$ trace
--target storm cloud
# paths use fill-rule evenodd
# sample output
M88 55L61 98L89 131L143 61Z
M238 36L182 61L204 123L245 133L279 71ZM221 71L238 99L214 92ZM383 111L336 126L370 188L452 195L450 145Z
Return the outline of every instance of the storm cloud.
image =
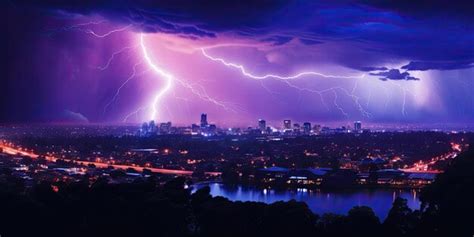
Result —
M418 80L420 79L412 76L407 72L402 72L398 69L390 69L390 70L382 72L374 73L370 73L370 75L377 76L381 76L380 80Z
M383 68L380 64L386 58L398 58L412 62L403 68L409 70L447 70L468 68L474 65L474 27L472 23L473 15L471 4L467 1L456 1L447 3L443 1L432 1L428 4L416 1L371 1L367 0L349 1L284 1L280 0L236 1L205 0L201 1L101 0L68 1L50 0L43 1L19 0L15 4L38 8L65 17L77 14L87 15L98 14L106 18L122 24L133 24L136 30L147 32L162 32L195 39L218 37L222 34L231 34L278 46L285 45L295 38L307 46L319 45L329 42L336 42L340 44L355 43L363 50L372 54L380 60L354 63L354 52L338 52L340 56L337 63L343 66L367 71L371 68Z

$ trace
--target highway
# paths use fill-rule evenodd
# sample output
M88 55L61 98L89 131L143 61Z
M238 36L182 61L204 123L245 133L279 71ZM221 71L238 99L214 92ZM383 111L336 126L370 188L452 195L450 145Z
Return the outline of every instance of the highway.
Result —
M66 159L62 159L62 160L75 163L79 165L83 165L85 166L90 165L94 165L99 168L103 168L112 167L115 169L119 169L124 170L131 168L137 171L142 172L145 168L155 173L166 174L170 174L188 176L192 175L193 171L186 170L168 169L147 167L132 165L109 164L107 163L86 161ZM0 142L0 148L3 153L11 155L17 155L29 157L35 159L37 159L40 155L36 154L32 151L25 150L23 149L17 148L13 145L11 143L7 144ZM45 156L45 159L52 162L56 162L59 158L51 156ZM208 175L215 176L221 175L221 172L204 172Z

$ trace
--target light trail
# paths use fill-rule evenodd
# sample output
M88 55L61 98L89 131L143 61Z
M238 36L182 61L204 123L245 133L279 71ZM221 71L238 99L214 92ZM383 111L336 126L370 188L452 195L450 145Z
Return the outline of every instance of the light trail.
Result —
M112 164L101 162L96 162L76 160L69 159L59 158L52 156L44 156L46 160L52 162L56 162L57 160L61 160L83 166L93 165L99 168L104 168L113 167L114 169L118 169L125 170L130 168L135 170L141 172L146 169L150 170L151 172L164 174L185 175L192 175L194 171L184 170L168 169L158 168L146 167L135 165L128 165ZM4 153L10 155L14 155L12 156L19 155L29 157L33 159L37 159L41 156L31 151L26 151L16 148L12 145L7 145L2 142L0 145L0 150ZM221 175L221 172L205 172L205 174L213 176L217 176Z

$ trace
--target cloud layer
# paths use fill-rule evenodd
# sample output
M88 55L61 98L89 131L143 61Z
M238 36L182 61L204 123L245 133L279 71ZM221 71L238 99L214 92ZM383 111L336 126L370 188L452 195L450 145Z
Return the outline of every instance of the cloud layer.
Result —
M402 69L411 70L452 70L472 67L474 62L474 40L473 11L468 1L447 2L438 0L432 1L428 4L412 1L373 1L369 0L349 1L283 1L279 0L239 1L233 0L229 1L209 0L200 1L102 0L65 1L51 0L42 1L20 0L15 3L40 8L65 16L72 14L83 14L88 15L97 14L122 24L134 24L137 30L148 32L163 32L194 39L205 38L214 38L226 34L269 43L275 46L286 45L295 38L305 45L313 46L331 42L339 44L355 44L357 49L350 52L337 52L340 56L337 63L344 66L364 71L381 68L387 59L396 59L412 61ZM360 50L372 55L377 60L361 60L356 57L364 57Z

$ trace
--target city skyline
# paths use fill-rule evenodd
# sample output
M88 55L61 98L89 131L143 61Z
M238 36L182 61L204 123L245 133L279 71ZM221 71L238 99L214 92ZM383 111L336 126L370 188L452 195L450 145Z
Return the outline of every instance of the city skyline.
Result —
M294 3L286 2L263 3L249 6L231 4L236 12L229 12L225 6L211 1L210 8L202 9L191 2L178 7L170 3L155 3L151 9L162 9L162 13L142 12L139 4L122 5L116 8L106 4L100 6L80 5L67 6L57 3L35 3L31 0L6 4L2 11L8 20L7 55L5 61L7 76L3 78L1 123L138 123L151 120L190 124L196 114L206 111L219 123L245 125L263 117L269 123L286 119L327 123L345 123L362 119L366 125L377 124L389 126L439 124L454 127L470 126L474 121L474 99L471 95L474 53L472 23L452 10L426 13L415 3L405 7L358 1L351 5L341 5L327 1ZM236 22L229 20L227 16L236 17ZM253 14L236 14L240 11Z
M474 44L474 10L472 1L459 0L144 0L0 0L3 27L0 94L0 236L167 236L210 237L293 236L348 237L474 236Z

